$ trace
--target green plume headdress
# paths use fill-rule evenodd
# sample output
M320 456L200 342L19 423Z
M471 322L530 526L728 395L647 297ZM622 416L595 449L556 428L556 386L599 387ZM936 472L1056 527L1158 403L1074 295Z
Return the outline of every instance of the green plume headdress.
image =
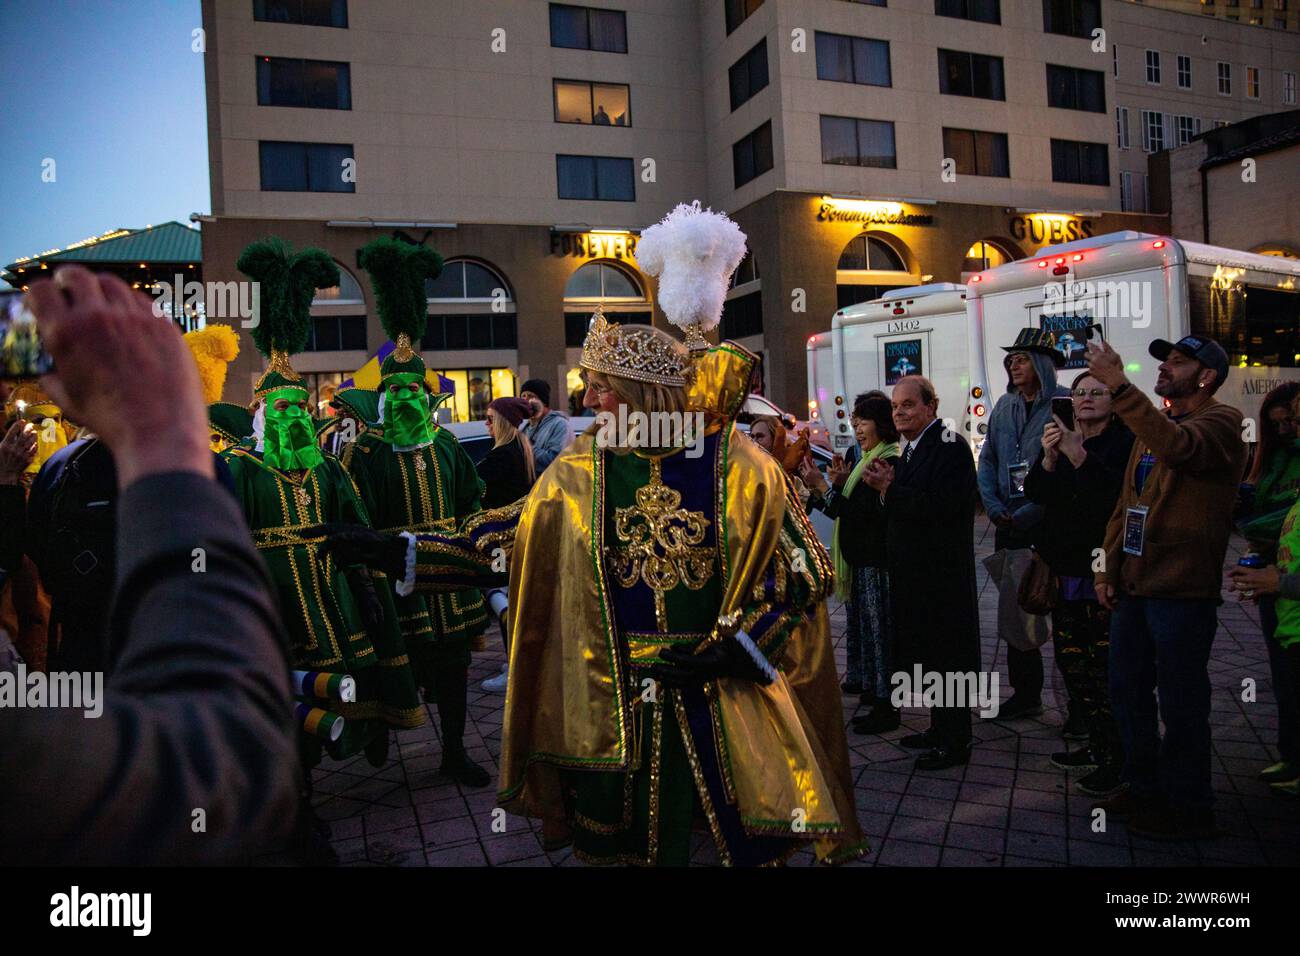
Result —
M290 244L281 238L272 236L250 243L237 259L237 269L259 284L258 320L251 330L254 344L269 361L268 367L255 386L253 401L259 401L270 391L290 386L304 389L300 376L291 366L288 357L304 349L309 339L311 327L310 307L317 289L339 285L340 269L323 249L307 248L295 253Z
M383 328L396 347L381 365L381 380L395 373L414 373L423 377L426 371L424 363L416 350L427 323L426 279L436 279L442 270L443 259L434 249L389 237L381 237L370 242L360 250L359 263L369 274L375 294L377 311Z

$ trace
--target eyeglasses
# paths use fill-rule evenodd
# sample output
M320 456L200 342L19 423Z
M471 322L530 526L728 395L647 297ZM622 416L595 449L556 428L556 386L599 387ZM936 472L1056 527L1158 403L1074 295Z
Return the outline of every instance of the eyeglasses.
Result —
M1080 398L1090 396L1095 398L1109 394L1109 389L1103 388L1094 388L1090 389L1080 388L1076 388L1072 390L1072 396Z
M594 393L597 398L602 397L607 394L613 393L614 389L610 386L604 385L589 381L587 384L587 389Z

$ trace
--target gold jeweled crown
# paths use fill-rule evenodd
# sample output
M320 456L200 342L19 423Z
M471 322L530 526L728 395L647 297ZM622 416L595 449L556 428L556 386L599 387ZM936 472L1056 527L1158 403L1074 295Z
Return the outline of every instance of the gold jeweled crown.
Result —
M643 382L679 387L687 386L691 365L689 357L678 345L649 326L635 325L625 326L607 321L598 305L584 342L580 364L588 370Z

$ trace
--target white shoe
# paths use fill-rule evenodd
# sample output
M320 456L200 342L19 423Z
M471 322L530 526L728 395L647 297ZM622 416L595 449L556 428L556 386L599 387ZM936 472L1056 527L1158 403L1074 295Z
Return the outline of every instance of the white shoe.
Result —
M504 670L499 675L482 681L481 686L483 691L496 694L505 694L508 681L508 672Z

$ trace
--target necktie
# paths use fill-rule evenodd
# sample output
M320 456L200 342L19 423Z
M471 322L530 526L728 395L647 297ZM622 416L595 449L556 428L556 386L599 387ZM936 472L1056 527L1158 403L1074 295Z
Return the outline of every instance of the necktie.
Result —
M904 451L904 464L909 463L915 447L915 442L909 442Z

